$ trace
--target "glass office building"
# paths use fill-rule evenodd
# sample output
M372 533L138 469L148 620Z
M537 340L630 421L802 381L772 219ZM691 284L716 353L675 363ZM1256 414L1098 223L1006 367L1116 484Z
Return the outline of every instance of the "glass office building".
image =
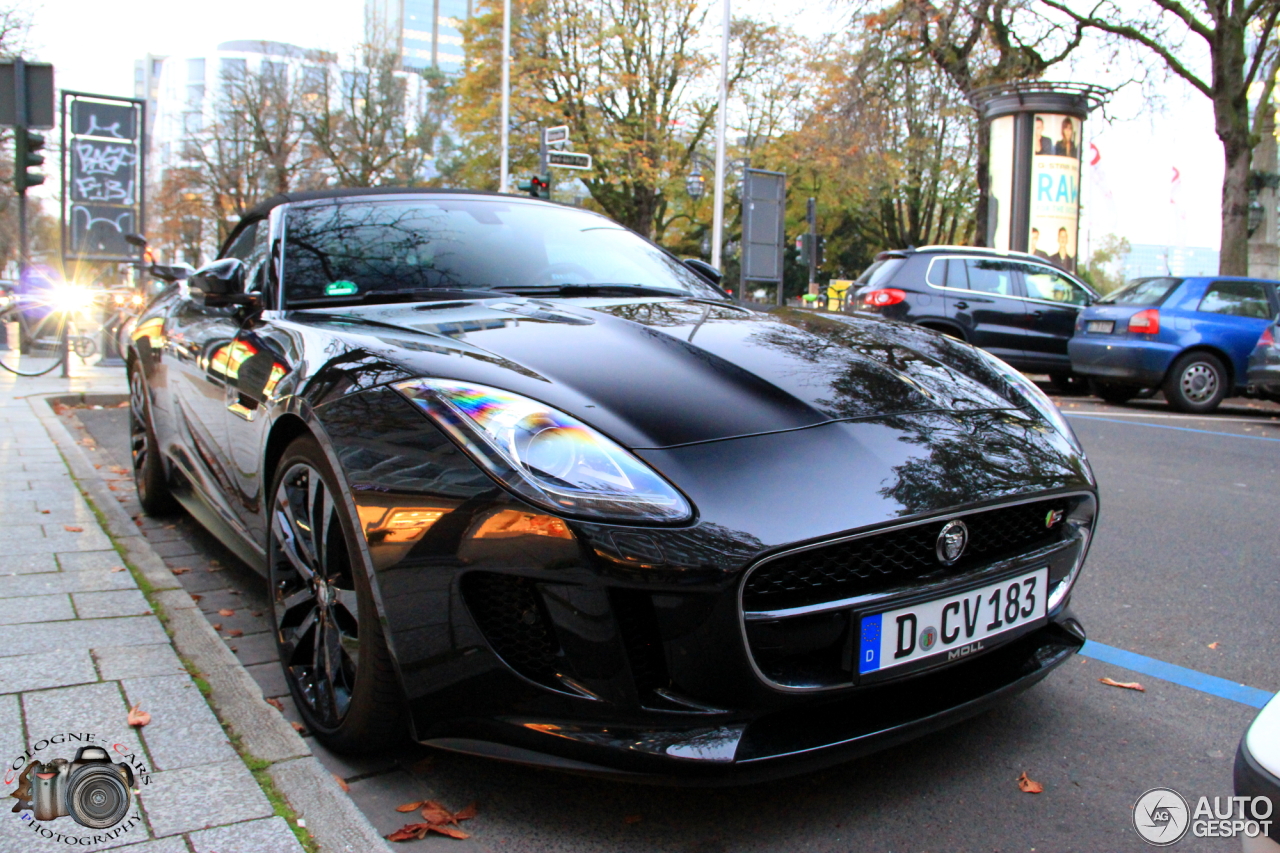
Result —
M473 0L366 0L369 20L389 29L398 40L404 67L408 69L424 69L434 67L447 74L458 74L463 70L464 50L460 26L471 17Z

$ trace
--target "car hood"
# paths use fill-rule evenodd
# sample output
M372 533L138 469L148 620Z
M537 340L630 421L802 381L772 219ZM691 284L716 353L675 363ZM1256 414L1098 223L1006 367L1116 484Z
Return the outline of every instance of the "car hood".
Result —
M983 358L967 346L914 326L784 309L759 312L728 303L683 299L531 299L507 297L475 301L362 307L291 313L287 319L337 336L350 348L341 360L350 387L385 381L393 374L447 378L486 384L538 399L586 421L630 448L657 448L811 427L827 422L930 411L959 413L1017 408L1025 404ZM351 358L356 349L365 352L365 359Z

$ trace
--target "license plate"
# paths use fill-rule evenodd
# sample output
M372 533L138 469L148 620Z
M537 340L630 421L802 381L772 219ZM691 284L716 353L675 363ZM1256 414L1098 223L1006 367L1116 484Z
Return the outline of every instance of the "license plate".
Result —
M861 621L859 667L860 674L879 672L925 659L945 655L948 660L958 660L983 650L985 641L1040 619L1046 615L1047 567L1034 572L983 587L888 612L864 616Z
M1114 329L1114 321L1092 320L1087 322L1086 328L1087 332L1094 333L1111 334Z

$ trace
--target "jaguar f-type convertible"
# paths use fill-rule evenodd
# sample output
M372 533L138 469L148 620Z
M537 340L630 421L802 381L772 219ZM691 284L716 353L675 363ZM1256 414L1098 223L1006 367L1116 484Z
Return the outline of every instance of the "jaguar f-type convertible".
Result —
M158 295L137 321L128 350L134 472L145 510L160 514L182 506L267 577L282 668L308 728L335 750L368 750L408 736L444 749L584 772L712 784L784 775L844 760L962 720L1029 687L1080 649L1086 636L1068 605L1096 523L1096 480L1068 424L1038 388L995 357L926 329L887 321L737 303L708 265L683 261L601 215L534 199L483 193L344 190L278 195L243 217L216 261Z

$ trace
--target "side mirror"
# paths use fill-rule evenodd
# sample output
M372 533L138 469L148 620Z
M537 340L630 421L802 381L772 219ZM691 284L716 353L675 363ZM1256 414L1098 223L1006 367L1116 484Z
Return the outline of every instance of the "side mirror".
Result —
M723 276L721 271L707 262L694 258L683 259L684 265L712 284L720 287Z
M236 304L247 304L248 296L245 292L246 270L242 260L235 258L229 258L213 262L192 274L189 280L190 286L203 292L206 306L215 307Z
M125 241L129 244L140 249L145 249L149 243L143 235L136 233L129 233L124 236Z
M195 271L188 264L180 263L179 264L167 265L153 264L148 271L153 277L169 283L190 279Z

